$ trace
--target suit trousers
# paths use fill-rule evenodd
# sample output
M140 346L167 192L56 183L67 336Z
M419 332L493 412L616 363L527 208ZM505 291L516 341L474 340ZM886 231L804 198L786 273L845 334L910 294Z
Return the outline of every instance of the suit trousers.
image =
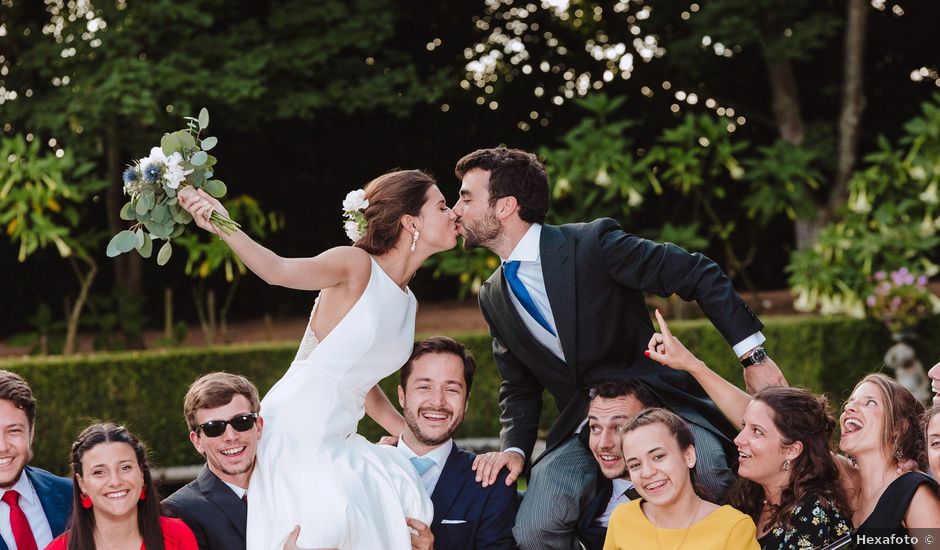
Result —
M599 468L591 452L579 440L577 435L573 435L536 462L532 469L528 488L519 508L513 533L521 550L576 550L582 548L577 538L577 527L580 516L594 495ZM717 437L710 431L690 423L696 450L696 479L705 500L723 505L735 476L729 467L727 457Z

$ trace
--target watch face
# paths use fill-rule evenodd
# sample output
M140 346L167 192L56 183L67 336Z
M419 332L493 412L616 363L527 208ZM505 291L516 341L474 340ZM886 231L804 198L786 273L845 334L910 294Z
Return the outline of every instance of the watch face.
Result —
M752 358L754 364L763 364L766 360L768 358L768 354L764 348L757 348L752 354L751 358Z

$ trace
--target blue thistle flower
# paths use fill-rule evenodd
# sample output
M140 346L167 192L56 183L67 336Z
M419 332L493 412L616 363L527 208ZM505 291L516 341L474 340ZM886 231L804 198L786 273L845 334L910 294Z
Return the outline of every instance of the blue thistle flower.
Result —
M151 164L146 166L143 170L143 175L145 180L149 183L155 183L161 175L162 167L158 164Z
M123 173L122 177L125 184L129 184L134 183L138 181L140 176L137 170L132 167L128 167Z

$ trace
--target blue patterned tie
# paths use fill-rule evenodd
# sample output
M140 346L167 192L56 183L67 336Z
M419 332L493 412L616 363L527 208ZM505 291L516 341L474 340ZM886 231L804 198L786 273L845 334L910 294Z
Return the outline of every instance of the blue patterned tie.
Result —
M555 332L538 309L527 289L519 278L517 273L520 265L520 261L509 261L504 263L503 269L506 280L515 295L524 308L530 315L535 320L552 335L556 336Z
M434 461L427 457L420 457L416 456L410 458L410 460L419 475L422 476L426 472L434 465Z

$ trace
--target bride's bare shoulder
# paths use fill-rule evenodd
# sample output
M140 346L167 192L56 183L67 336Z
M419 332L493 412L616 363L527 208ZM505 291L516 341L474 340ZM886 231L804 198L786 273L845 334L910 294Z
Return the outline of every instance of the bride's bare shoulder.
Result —
M334 261L344 266L347 275L347 279L354 283L359 281L368 280L371 275L372 266L371 265L372 257L363 249L352 246L339 246L324 251L321 256L330 258L330 261Z

